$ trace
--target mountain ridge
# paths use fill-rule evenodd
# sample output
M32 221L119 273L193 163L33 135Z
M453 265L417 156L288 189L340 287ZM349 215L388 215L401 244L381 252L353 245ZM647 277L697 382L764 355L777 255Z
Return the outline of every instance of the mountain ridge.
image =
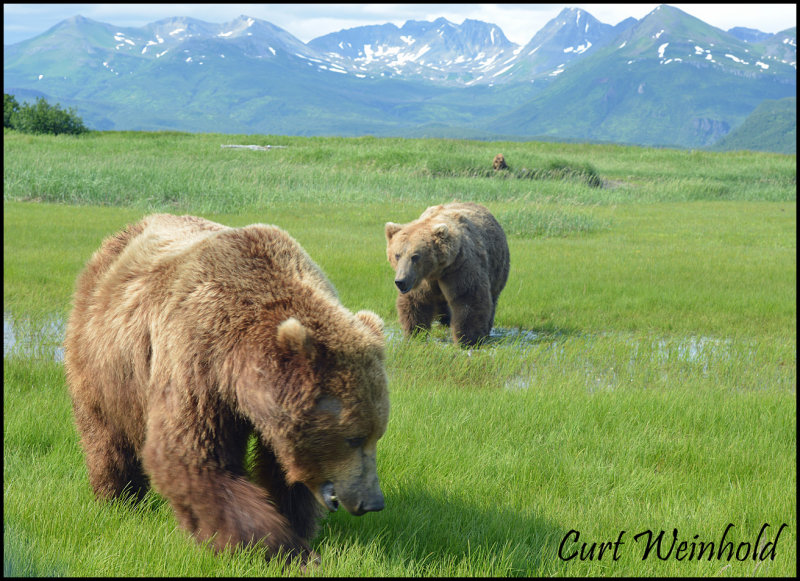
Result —
M708 147L742 124L762 101L796 96L796 28L769 35L745 29L725 33L671 6L662 5L640 20L629 18L613 26L600 22L583 9L566 8L522 46L510 42L497 25L468 19L458 25L444 18L346 29L303 42L274 24L242 15L228 23L212 24L188 17L165 18L138 28L118 27L76 16L61 22L38 37L5 48L4 55L4 84L7 93L48 95L53 100L76 108L90 127L104 129L215 131L227 133L282 133L308 135L466 135L605 141L686 147Z

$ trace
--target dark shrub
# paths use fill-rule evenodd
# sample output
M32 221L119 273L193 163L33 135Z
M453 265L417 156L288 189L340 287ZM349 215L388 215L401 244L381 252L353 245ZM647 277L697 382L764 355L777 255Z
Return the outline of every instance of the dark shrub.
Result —
M7 124L5 126L27 133L42 134L71 134L75 135L85 133L89 131L84 125L82 120L73 108L62 110L58 104L51 105L43 98L39 97L34 104L25 103L9 114L9 106L13 107L16 102L13 96L5 95L5 106L4 117Z

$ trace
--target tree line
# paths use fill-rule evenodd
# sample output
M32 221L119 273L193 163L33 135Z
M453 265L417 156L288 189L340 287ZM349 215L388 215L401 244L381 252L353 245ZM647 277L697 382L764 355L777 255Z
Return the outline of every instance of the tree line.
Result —
M50 105L43 97L38 97L34 103L25 103L19 104L14 96L9 94L4 94L4 127L27 133L40 134L70 134L75 135L90 132L73 108L63 110L58 104Z

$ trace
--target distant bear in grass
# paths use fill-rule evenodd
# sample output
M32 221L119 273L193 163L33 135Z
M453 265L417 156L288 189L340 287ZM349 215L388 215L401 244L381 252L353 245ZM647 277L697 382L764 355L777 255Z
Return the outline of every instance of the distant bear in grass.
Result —
M507 169L508 167L504 158L503 154L497 154L493 161L493 170Z
M351 314L339 301L335 289L301 246L282 229L262 224L233 229L192 216L152 215L106 239L78 279L65 342L65 365L77 425L86 457L90 483L98 498L117 498L126 487L141 496L150 484L170 502L182 527L201 541L214 537L214 549L254 543L265 546L269 557L277 553L317 560L308 545L326 508L335 511L340 504L355 516L385 507L376 471L376 443L386 430L389 410L382 320L369 310ZM257 436L254 467L249 475L245 468L246 450L251 433Z
M503 229L487 209L477 203L451 203L427 208L420 218L405 225L389 222L385 224L388 259L395 271L395 284L400 292L396 305L401 326L406 336L417 330L428 330L436 317L451 327L453 342L470 346L489 336L493 324L498 298L507 281L510 263L509 250Z

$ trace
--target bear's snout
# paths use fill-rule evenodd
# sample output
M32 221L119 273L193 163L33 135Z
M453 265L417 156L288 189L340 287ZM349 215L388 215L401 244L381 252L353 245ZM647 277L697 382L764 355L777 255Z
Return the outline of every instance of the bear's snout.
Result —
M382 493L379 489L376 494L372 495L366 499L362 499L354 509L350 510L351 514L356 516L360 516L367 512L375 512L383 510L385 506L384 498Z
M364 487L359 486L353 489L345 488L342 492L341 497L337 494L333 482L328 481L321 486L319 490L320 500L330 512L334 512L339 508L340 504L351 514L355 516L360 516L368 512L375 512L383 510L385 506L385 500L376 478L369 490L365 490Z
M404 294L408 292L412 289L413 283L407 278L403 279L396 279L394 282L400 292Z
M414 289L417 284L418 280L417 274L414 268L407 264L399 264L396 270L395 277L395 284L399 291L404 295Z

